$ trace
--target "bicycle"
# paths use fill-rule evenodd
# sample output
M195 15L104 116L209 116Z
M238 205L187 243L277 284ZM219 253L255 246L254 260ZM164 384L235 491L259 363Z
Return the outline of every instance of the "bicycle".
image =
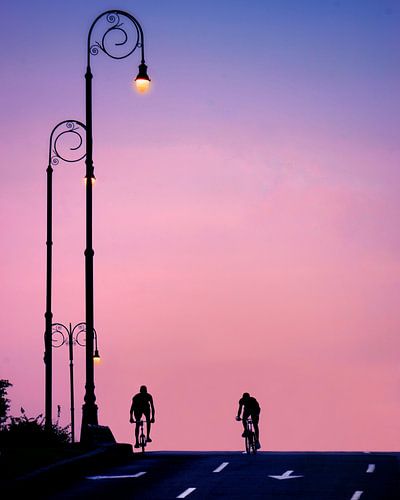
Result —
M257 452L257 442L254 430L253 423L250 417L246 419L245 424L244 436L245 442L245 447L246 453L251 454L249 453L256 454ZM239 417L238 421L242 420Z
M140 429L139 430L139 446L142 450L142 454L143 452L144 454L147 443L147 439L145 434L144 433L144 420L134 421L133 419L132 423L139 424Z

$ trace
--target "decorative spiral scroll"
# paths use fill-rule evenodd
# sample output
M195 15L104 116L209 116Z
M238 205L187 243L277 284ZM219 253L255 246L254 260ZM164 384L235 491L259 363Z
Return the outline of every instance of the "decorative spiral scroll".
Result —
M56 348L60 347L63 345L68 344L70 337L73 344L77 344L83 347L86 345L86 322L82 322L77 324L71 329L61 323L56 323L52 324L52 346ZM95 329L93 327L94 338L97 343L97 334Z
M64 325L60 324L53 324L52 327L52 346L57 348L62 346L63 345L68 343L68 330Z
M108 23L113 25L104 32L101 41L96 41L90 45L89 51L91 55L97 55L101 51L103 52L113 59L124 59L133 53L137 48L142 46L140 31L136 20L121 12L108 12L105 18ZM127 23L121 22L121 17L129 22Z
M83 347L86 345L86 324L84 323L80 323L74 327L73 334L74 332L75 334L74 339L75 342L79 345ZM77 329L76 333L75 332ZM83 336L81 335L84 334Z
M79 122L70 120L62 122L56 126L51 135L50 150L50 161L52 165L58 165L61 160L71 163L80 161L87 155L84 146L84 142L82 132L84 132L85 128L83 124Z

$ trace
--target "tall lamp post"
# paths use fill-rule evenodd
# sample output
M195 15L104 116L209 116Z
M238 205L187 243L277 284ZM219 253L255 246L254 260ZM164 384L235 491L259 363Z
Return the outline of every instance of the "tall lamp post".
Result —
M114 59L123 59L131 55L137 48L141 48L141 61L139 67L139 72L135 79L136 85L139 91L144 92L149 87L150 79L147 74L147 68L144 57L144 40L143 31L138 21L129 13L118 10L111 10L103 13L96 18L89 29L87 43L87 68L85 76L86 126L86 236L85 263L85 300L86 322L86 377L84 403L82 409L82 415L81 442L91 440L88 435L89 425L98 425L98 417L95 392L93 360L94 314L93 258L94 254L92 236L92 191L94 180L92 114L92 83L93 77L91 69L91 55L95 56L101 52ZM95 27L102 24L101 35ZM133 32L133 41L130 40Z
M82 154L83 148L83 138L82 134L85 130L85 125L79 121L75 120L64 120L56 125L53 129L50 135L49 148L49 154L47 171L47 224L46 257L46 300L45 323L45 336L44 340L45 346L44 360L45 364L45 426L48 431L52 426L52 320L53 316L52 309L52 247L53 243L52 238L52 182L53 166L59 165L60 161L70 163L77 162L83 159L86 153ZM75 144L73 146L69 145L71 143Z
M68 345L69 351L69 364L70 386L70 404L71 426L71 442L75 443L75 421L74 414L75 410L74 405L74 393L73 348L75 344L84 347L86 343L86 335L82 336L86 333L86 324L82 321L73 327L70 322L68 327L61 323L54 323L52 326L52 346L56 348L60 347L64 345ZM97 335L95 330L93 328L95 344L94 351L92 354L93 359L95 362L100 360L97 342Z

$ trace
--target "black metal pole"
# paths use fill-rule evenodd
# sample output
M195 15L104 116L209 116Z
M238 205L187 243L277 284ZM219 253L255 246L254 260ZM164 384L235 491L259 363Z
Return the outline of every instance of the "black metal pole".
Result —
M74 385L73 362L73 343L74 343L72 327L71 322L69 325L68 343L69 351L69 358L70 380L70 402L71 424L71 442L75 444L75 430L74 407Z
M82 418L81 439L82 443L88 440L88 425L98 425L98 418L95 391L94 379L93 350L94 309L93 264L94 252L92 238L92 200L93 186L92 182L94 177L93 160L92 116L92 75L88 58L88 64L85 79L86 83L85 88L86 112L86 238L85 261L85 289L86 331L86 378L84 402L82 409Z
M52 244L53 246L52 237L52 176L53 170L51 164L51 159L49 159L49 164L47 168L47 229L46 252L46 301L45 324L45 352L44 356L45 368L45 426L46 430L50 430L52 425L52 320L53 316L52 311Z
M68 327L61 323L56 323L52 324L52 348L58 348L64 345L68 345L69 372L70 384L70 404L71 426L71 442L75 443L75 416L74 393L74 348L75 344L84 347L87 339L86 324L85 322L81 322L72 326L71 322ZM96 341L96 352L98 356L97 345L97 334L95 330L93 330ZM79 336L84 332L85 333L84 342Z
M94 171L93 162L92 98L92 83L93 77L90 63L91 55L96 55L100 51L115 59L122 59L127 57L139 47L141 48L141 68L145 73L144 46L144 40L142 28L136 19L129 13L118 10L110 10L99 15L94 21L89 29L87 41L87 68L85 76L86 145L86 238L85 261L85 292L86 336L86 377L84 403L82 409L81 443L91 440L88 433L89 425L98 425L98 408L96 404L94 377L93 347L94 343L94 300L93 267L94 254L92 238L92 207ZM91 38L94 27L100 19L108 23L108 28L100 39L92 44ZM136 42L129 47L127 43L128 37L125 25L127 19L136 31L137 37ZM123 34L123 41L105 43L106 38L115 30L119 35ZM115 55L110 52L112 46L119 48L125 48L126 52Z
M47 171L47 228L46 251L46 297L45 330L44 340L45 348L44 358L45 366L45 429L50 430L52 426L52 324L53 315L52 310L52 248L53 244L52 237L52 178L53 170L52 165L58 165L60 160L70 163L79 161L83 159L85 155L69 158L59 151L57 142L66 134L73 134L78 141L76 147L70 147L70 150L75 152L80 150L82 143L81 129L85 131L85 125L79 121L75 120L64 120L56 125L53 129L50 135L49 148L49 155Z

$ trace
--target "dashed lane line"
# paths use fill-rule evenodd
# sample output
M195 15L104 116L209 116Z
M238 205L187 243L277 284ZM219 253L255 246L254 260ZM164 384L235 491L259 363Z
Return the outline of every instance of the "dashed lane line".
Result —
M356 491L353 495L351 499L352 500L359 500L360 498L363 493L363 491Z
M139 473L128 475L117 475L97 476L90 476L85 479L96 480L118 479L135 478L140 477L146 474L146 472L139 472Z
M193 487L190 488L187 488L186 490L176 497L177 498L185 498L189 495L194 491L197 489Z
M214 470L213 469L213 473L218 473L222 471L229 463L228 462L224 462Z
M375 470L375 464L369 464L366 472L369 473L373 473Z

